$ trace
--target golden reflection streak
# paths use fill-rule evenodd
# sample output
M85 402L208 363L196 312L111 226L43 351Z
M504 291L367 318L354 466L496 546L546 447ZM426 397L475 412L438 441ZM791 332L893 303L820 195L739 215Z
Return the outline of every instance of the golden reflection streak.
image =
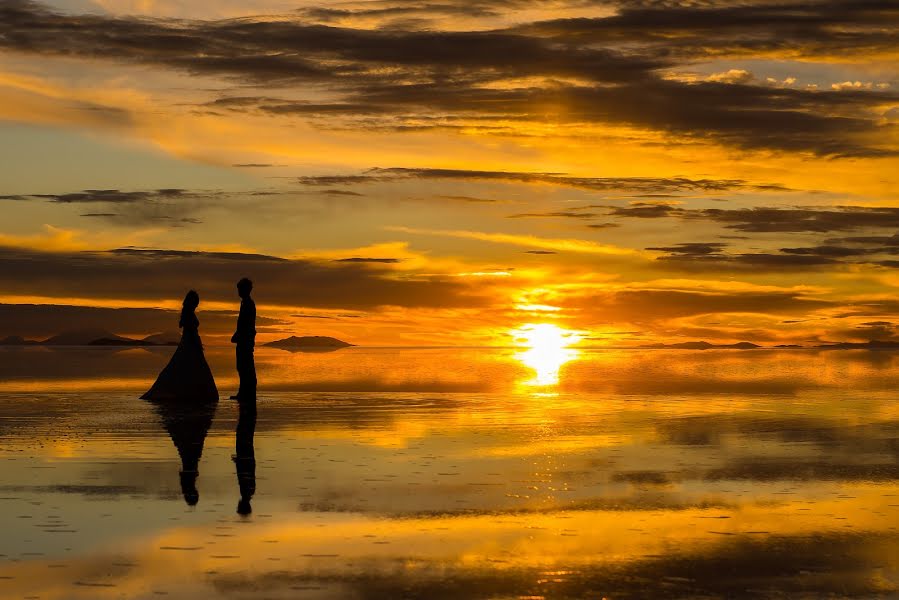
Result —
M899 555L890 520L876 513L889 509L883 494L896 491L894 486L863 484L853 488L852 498L837 497L845 488L828 484L820 487L814 511L807 511L805 503L777 502L775 511L770 501L743 501L739 506L640 511L603 510L534 512L526 516L497 519L496 514L400 519L372 518L360 515L316 512L280 515L276 523L247 522L240 536L216 538L216 545L193 552L175 552L166 549L191 547L213 535L220 523L172 527L152 537L136 536L120 538L115 545L66 560L66 569L49 569L59 559L36 558L0 568L7 597L78 598L147 597L148 590L171 588L190 592L177 597L229 597L241 589L220 588L246 580L285 588L292 580L284 574L307 578L326 577L349 583L361 573L402 578L410 582L433 576L434 570L459 576L484 573L485 563L493 574L508 574L522 569L565 568L588 574L598 567L636 565L650 557L692 557L699 561L728 554L723 538L752 535L763 544L775 540L807 538L838 531L847 523L833 519L837 515L851 516L854 533L872 555L878 556L887 573L895 572ZM72 596L72 581L97 581L110 587L91 587L88 594ZM123 556L135 564L129 569L111 571L109 564ZM368 537L391 543L375 546L358 542ZM715 518L715 526L697 527L698 520ZM399 572L394 568L399 560L409 567ZM222 557L240 557L238 562L222 561ZM272 567L269 558L278 558L277 568ZM505 560L495 560L500 548Z
M581 339L581 333L564 329L556 325L548 323L526 324L510 332L517 344L523 345L526 349L515 354L515 358L535 372L535 377L521 383L527 386L556 386L559 382L559 374L562 366L580 356L581 351L570 347Z

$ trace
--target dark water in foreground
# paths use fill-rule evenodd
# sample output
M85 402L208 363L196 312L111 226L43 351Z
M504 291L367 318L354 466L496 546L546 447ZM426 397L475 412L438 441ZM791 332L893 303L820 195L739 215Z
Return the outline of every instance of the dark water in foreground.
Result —
M898 354L869 352L757 351L623 351L401 350L355 348L327 354L258 353L260 391L254 441L256 487L250 516L236 514L247 463L234 462L237 404L222 399L209 420L179 428L165 411L136 399L152 381L172 350L0 349L0 598L428 598L794 598L899 596L899 409L895 389ZM224 397L234 391L230 351L213 349L208 354ZM185 501L185 475L194 461L186 486L200 495L195 507Z

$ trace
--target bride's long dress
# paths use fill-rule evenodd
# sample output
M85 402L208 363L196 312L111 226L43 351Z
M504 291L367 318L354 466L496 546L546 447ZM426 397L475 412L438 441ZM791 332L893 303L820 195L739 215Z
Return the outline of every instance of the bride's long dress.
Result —
M168 364L160 373L155 383L141 398L148 400L175 400L195 403L214 402L218 400L218 393L212 373L204 355L202 344L198 331L199 321L194 314L182 324L183 329L181 340Z

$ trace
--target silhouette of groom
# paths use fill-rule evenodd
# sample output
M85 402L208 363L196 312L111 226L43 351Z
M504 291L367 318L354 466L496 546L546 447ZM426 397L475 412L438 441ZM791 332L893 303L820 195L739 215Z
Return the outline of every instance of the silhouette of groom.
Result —
M257 384L254 360L255 329L256 309L254 301L250 296L253 286L252 281L244 277L237 284L238 295L242 297L236 330L230 341L236 345L236 365L240 382L238 392L231 399L255 401Z

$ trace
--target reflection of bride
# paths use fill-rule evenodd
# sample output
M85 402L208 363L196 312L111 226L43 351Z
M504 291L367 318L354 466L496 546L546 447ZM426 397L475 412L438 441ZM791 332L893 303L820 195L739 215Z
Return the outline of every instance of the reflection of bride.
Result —
M199 475L198 469L206 436L213 420L217 404L215 401L200 403L183 404L179 402L153 401L158 413L177 450L181 460L180 481L181 490L186 503L192 506L198 504L199 498L196 482Z
M155 383L141 398L149 400L176 400L195 403L218 401L218 394L214 379L203 352L202 343L198 332L199 322L194 312L199 303L199 296L196 291L190 290L185 297L179 325L182 329L182 336L179 344L168 364L160 373Z

